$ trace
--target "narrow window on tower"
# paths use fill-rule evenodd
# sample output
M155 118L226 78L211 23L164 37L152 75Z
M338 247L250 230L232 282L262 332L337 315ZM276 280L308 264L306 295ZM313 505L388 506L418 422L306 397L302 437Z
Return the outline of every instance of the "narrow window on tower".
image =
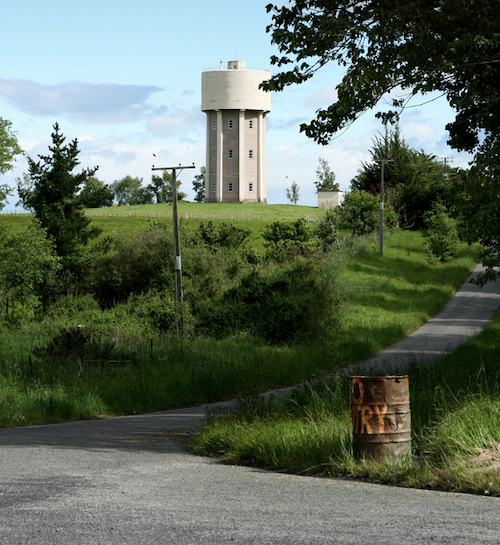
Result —
M216 151L214 148L212 151L212 159L215 160L216 158Z
M212 192L215 192L215 183L212 183Z
M249 159L253 159L253 151L254 150L250 149L248 155Z
M233 149L229 149L228 152L228 157L229 159L233 159Z
M249 183L249 192L252 192L253 190L253 183Z
M229 182L231 183L228 183L228 191L231 192L233 191L233 183Z
M229 129L233 129L234 128L234 124L233 119L229 119L228 122L228 127Z
M253 120L249 120L249 121L248 125L249 129L253 129Z
M216 120L213 120L212 123L212 130L214 130L215 132L216 128Z

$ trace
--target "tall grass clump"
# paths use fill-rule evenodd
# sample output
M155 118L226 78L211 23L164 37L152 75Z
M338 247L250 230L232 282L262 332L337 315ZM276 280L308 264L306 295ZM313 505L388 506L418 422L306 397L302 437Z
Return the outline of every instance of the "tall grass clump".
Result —
M348 377L336 376L321 379L285 398L264 401L257 397L241 405L235 413L226 415L209 415L206 424L191 441L191 448L197 452L216 455L233 463L246 463L286 471L324 475L351 475L378 482L500 496L500 363L497 356L500 349L500 317L493 325L433 365L413 365L409 370L413 458L381 462L355 459L352 447L352 424L350 418L350 397Z

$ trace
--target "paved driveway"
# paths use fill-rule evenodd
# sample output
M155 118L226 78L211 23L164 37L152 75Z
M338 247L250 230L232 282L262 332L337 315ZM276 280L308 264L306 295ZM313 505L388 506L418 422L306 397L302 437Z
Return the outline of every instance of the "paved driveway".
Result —
M138 416L13 429L0 429L0 545L17 544L36 545L125 544L317 544L394 545L428 543L451 544L500 543L500 499L495 498L388 487L342 479L325 479L274 473L252 468L223 465L214 460L186 453L186 443L193 429L204 420L205 406ZM498 309L500 298L498 285L489 295L463 296L458 307L466 312L450 318L458 328L467 321L473 329L485 325ZM471 320L471 309L479 308L479 316ZM422 353L428 352L425 343L419 341ZM465 286L465 294L473 293Z

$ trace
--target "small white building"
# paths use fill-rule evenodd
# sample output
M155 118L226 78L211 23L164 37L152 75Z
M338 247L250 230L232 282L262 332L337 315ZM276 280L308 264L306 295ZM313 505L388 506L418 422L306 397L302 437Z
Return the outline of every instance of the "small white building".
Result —
M318 208L331 209L342 205L344 199L342 191L321 191L321 190L317 192L318 196Z
M209 69L202 72L202 99L201 110L207 114L206 137L206 181L205 202L248 202L265 203L267 198L266 187L266 116L271 110L271 93L258 88L261 83L270 79L270 72L263 70L247 70L244 61L236 60L227 62L227 68Z

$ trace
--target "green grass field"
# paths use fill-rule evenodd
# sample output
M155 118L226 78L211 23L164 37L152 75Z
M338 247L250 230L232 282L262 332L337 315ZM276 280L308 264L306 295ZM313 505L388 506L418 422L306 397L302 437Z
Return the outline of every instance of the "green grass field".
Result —
M179 212L179 218L191 229L196 229L201 222L232 222L235 226L247 229L252 229L253 233L251 244L257 251L262 251L262 240L260 236L267 222L277 219L290 220L305 218L311 223L316 222L325 214L325 210L312 207L293 205L237 204L217 203L190 203L181 201L178 208ZM145 227L152 220L163 222L172 222L173 208L171 204L153 204L149 205L123 206L95 209L87 209L86 214L91 218L92 224L103 231L96 241L117 231L124 230L134 233ZM25 213L21 214L0 214L0 223L12 228L14 233L18 232L25 227L32 215Z

